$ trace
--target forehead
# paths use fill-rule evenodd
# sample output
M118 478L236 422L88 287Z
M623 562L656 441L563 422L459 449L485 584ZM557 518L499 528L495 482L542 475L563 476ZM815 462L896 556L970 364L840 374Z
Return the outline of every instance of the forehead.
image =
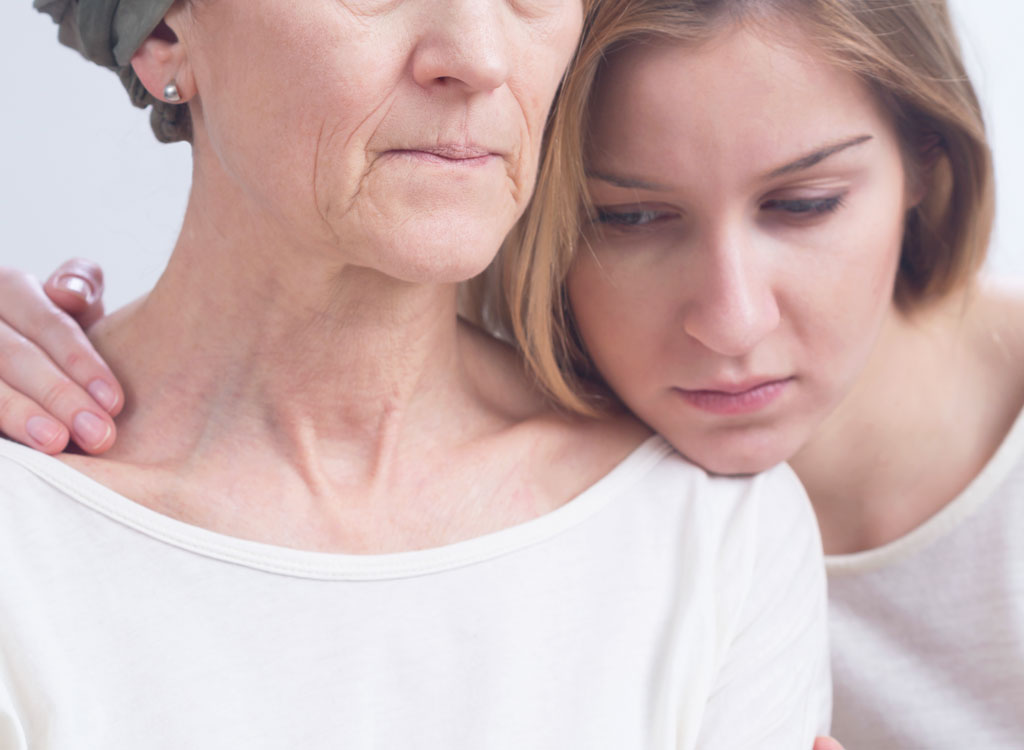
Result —
M676 171L688 165L725 166L755 170L769 167L849 132L882 128L883 118L873 95L856 76L827 62L798 30L779 35L735 25L698 44L661 40L632 44L610 57L598 81L591 107L590 160L622 167L637 163L661 165L662 171Z

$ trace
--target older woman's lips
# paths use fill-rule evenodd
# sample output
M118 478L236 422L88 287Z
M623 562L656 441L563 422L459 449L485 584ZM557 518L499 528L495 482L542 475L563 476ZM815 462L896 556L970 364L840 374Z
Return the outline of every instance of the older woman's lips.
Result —
M451 166L481 166L499 158L498 154L480 147L452 144L409 149L400 149L389 151L391 155Z
M749 414L763 409L780 397L792 382L793 378L784 378L719 389L697 389L691 390L679 388L674 389L690 405L707 412L722 415L736 415Z

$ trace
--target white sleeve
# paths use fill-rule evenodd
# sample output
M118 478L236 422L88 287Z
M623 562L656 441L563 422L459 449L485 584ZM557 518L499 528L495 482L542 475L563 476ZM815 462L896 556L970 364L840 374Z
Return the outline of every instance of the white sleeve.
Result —
M10 691L6 683L7 673L0 660L0 748L7 750L27 750L28 744L20 721L18 717Z
M828 733L831 713L831 689L827 632L825 571L819 531L807 495L788 466L781 466L759 477L757 491L748 501L755 504L750 531L742 536L754 546L751 554L745 555L749 581L732 636L726 646L704 714L696 747L702 750L811 750L816 735Z

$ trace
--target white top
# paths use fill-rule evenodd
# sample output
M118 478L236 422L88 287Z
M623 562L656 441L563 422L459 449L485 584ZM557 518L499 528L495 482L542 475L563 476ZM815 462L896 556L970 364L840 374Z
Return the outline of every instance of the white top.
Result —
M810 750L815 733L826 729L830 703L822 554L811 508L793 473L783 466L751 480L711 478L676 455L660 438L651 438L590 489L559 509L532 521L475 539L425 551L378 555L317 554L240 540L173 520L126 499L49 457L0 440L0 746L3 750L186 748L234 749L411 748L539 750L601 749Z
M835 689L834 733L848 750L909 749L946 750L1019 750L1024 747L1024 411L999 449L972 484L946 508L909 534L886 546L865 552L828 558Z

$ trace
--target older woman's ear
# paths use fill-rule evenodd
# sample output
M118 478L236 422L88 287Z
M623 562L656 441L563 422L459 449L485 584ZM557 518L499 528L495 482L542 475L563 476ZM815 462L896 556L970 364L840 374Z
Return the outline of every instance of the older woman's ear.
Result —
M185 49L178 36L165 19L160 23L139 47L131 58L131 65L138 79L150 94L158 100L174 104L186 102L196 94L195 84Z

